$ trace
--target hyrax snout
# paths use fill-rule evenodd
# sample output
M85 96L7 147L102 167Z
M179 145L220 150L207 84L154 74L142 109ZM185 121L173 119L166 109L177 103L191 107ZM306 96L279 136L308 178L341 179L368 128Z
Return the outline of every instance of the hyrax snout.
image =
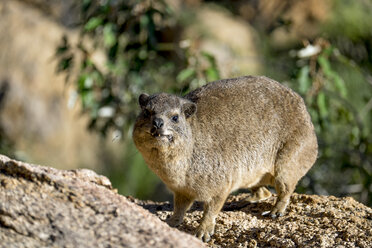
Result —
M210 83L182 97L163 93L152 95L142 94L139 98L139 103L142 110L136 121L133 132L133 140L149 167L157 174L174 194L174 213L168 222L174 226L181 223L185 213L195 200L204 201L204 214L196 235L205 241L209 240L214 231L215 219L229 193L240 188L251 188L252 194L248 200L252 202L262 200L272 195L264 186L271 185L275 187L277 194L277 202L269 214L274 217L283 215L297 183L313 165L317 156L317 140L311 120L301 97L290 89L269 78L248 76L232 79L222 80Z

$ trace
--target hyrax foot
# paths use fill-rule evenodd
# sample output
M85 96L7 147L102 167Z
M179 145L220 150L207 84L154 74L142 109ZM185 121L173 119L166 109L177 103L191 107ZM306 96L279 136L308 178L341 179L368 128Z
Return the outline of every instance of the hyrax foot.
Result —
M176 192L174 194L174 212L172 216L166 220L169 226L173 227L177 227L178 226L182 223L184 216L186 212L190 207L193 201L193 199L183 195Z
M280 195L273 209L271 210L270 215L273 218L280 217L284 215L285 213L286 208L289 202L289 196L284 198L280 198Z
M211 238L211 237L214 233L215 222L211 222L205 223L207 222L202 222L198 228L196 234L197 238L201 239L205 242L208 242Z
M284 216L284 210L283 212L279 210L274 207L271 211L266 211L262 213L262 216L269 216L274 219L275 218Z
M290 188L287 184L280 182L282 181L277 181L275 185L277 193L278 193L278 197L275 205L271 211L267 211L261 214L265 216L269 215L273 218L280 217L284 215L285 211L290 199L290 197L295 187L291 186Z
M211 237L214 233L215 222L215 218L216 218L218 213L221 209L224 203L227 196L227 193L221 195L215 196L208 202L204 202L204 211L202 220L200 225L197 230L196 235L200 240L201 238L204 242L208 242L211 238Z
M177 227L178 226L182 223L183 219L183 218L178 217L174 215L173 215L167 219L166 222L169 226L173 227Z
M248 196L245 200L249 202L250 203L255 203L259 202L263 200L265 200L271 197L272 195L271 193L266 187L262 186L263 187L253 188L252 187L252 192L250 196Z

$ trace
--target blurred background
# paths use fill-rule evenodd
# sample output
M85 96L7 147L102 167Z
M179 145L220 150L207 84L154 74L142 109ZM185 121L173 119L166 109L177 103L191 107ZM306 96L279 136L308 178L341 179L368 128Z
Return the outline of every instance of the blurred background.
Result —
M142 199L169 200L171 196L159 179L149 170L131 140L132 125L138 112L137 101L139 93L171 92L182 95L210 81L244 75L265 75L283 83L302 95L312 116L319 142L319 157L314 167L299 183L296 192L353 197L371 207L372 200L372 2L368 0L349 1L345 0L224 0L218 1L196 0L82 0L1 0L0 5L0 153L17 159L64 169L89 168L108 176L120 193Z

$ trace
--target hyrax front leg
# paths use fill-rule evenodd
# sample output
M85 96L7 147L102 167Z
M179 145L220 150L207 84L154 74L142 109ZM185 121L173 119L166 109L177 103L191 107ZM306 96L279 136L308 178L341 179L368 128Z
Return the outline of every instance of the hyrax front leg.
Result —
M183 220L185 214L192 204L194 200L192 198L176 192L174 194L174 212L172 216L167 220L167 222L170 226L175 227L181 224Z
M244 199L250 203L256 203L266 199L270 198L272 194L271 193L266 187L263 186L259 187L255 187L251 189L251 195Z
M214 234L215 220L215 219L222 207L225 201L227 196L214 196L209 202L205 202L204 205L204 210L203 217L201 221L201 223L197 230L196 235L198 238L203 240L204 242L208 242L213 234Z

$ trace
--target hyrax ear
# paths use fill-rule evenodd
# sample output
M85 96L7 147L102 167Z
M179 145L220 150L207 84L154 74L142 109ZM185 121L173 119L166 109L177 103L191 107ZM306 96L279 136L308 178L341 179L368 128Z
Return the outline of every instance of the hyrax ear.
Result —
M141 108L145 107L147 104L149 99L149 95L145 93L144 93L140 95L138 100L139 102L139 106L140 104Z
M196 113L197 108L196 104L190 101L186 100L183 104L181 110L185 115L187 119L188 118L192 116L192 115Z

